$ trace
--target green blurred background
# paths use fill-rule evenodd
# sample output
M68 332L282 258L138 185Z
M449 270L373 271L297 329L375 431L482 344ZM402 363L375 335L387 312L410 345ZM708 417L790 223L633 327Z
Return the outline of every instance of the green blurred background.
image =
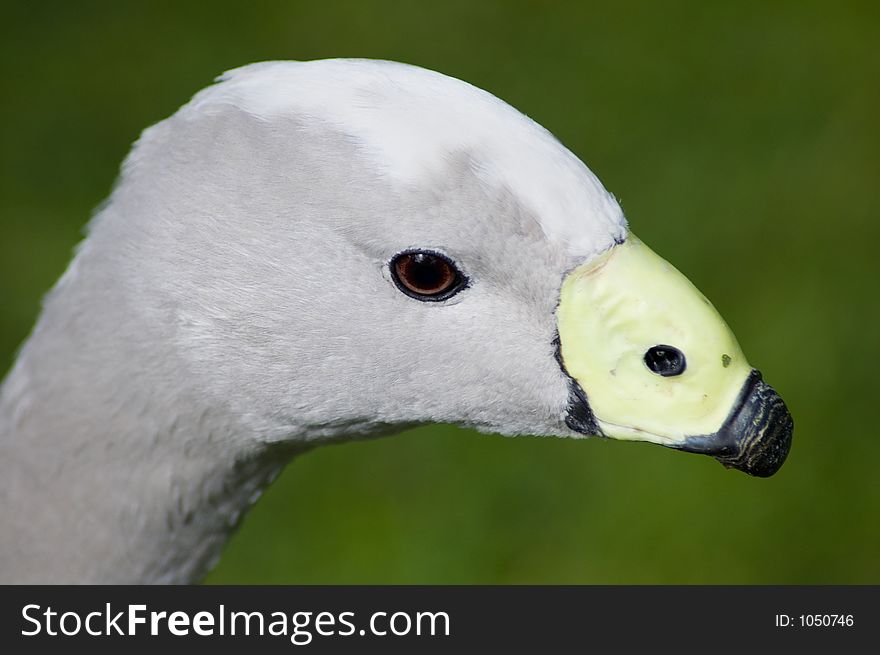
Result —
M168 115L224 69L259 60L356 56L395 59L439 70L492 91L546 126L587 163L620 199L635 232L689 276L726 316L748 356L787 400L797 425L790 461L772 480L753 479L704 458L642 444L485 436L449 427L424 428L383 440L322 448L293 463L243 523L209 582L314 583L880 583L880 433L878 429L880 234L880 9L871 2L473 2L310 2L4 2L0 31L0 363L7 369L38 312L40 298L64 269L92 209L107 195L123 156L142 128Z

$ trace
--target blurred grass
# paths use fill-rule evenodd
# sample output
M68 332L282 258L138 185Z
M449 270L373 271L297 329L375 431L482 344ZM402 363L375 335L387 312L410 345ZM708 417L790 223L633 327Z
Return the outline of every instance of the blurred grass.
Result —
M787 400L797 424L793 453L780 474L769 480L750 479L702 458L636 444L487 437L447 427L426 428L384 440L322 448L293 463L246 520L209 582L594 583L880 583L880 506L878 410L880 239L880 56L880 8L869 2L479 2L56 2L4 2L0 41L3 93L0 114L0 367L9 367L38 310L40 297L63 271L90 211L106 196L122 158L141 129L169 114L222 70L257 60L360 56L396 59L433 68L485 87L541 122L587 162L621 200L635 232L690 276L724 314L750 358Z

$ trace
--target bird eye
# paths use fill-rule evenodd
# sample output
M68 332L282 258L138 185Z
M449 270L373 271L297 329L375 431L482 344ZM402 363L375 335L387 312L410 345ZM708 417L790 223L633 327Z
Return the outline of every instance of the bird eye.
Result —
M416 299L426 301L442 301L457 293L466 286L467 279L449 258L439 253L423 250L408 250L396 255L390 263L390 269L393 280L401 292Z
M657 345L647 350L644 356L645 365L653 372L664 377L669 377L681 375L686 370L686 360L684 354L676 348L666 345Z

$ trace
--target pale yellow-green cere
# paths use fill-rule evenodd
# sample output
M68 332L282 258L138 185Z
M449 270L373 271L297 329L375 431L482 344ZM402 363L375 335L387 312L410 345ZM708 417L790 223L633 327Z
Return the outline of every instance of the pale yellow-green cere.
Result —
M632 234L624 241L571 272L563 282L557 314L561 356L568 373L581 385L604 434L614 438L668 444L681 443L685 437L715 433L727 418L751 369L735 338L717 311L686 277ZM686 368L680 376L664 377L650 370L643 359L647 350L658 345L673 346L686 356Z

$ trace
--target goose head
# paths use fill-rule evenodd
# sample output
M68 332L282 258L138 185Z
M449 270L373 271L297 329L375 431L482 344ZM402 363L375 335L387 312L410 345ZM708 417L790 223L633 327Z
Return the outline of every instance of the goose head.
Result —
M145 130L129 154L109 200L99 210L71 265L45 301L44 310L0 392L0 527L0 572L16 581L183 582L198 580L211 565L240 516L292 454L322 443L386 434L424 423L449 423L495 433L640 440L713 456L724 464L760 477L774 474L791 446L792 419L782 400L749 364L722 318L690 282L631 233L619 205L584 164L546 130L493 96L464 82L410 65L364 60L259 63L229 72L169 118Z
M162 317L190 385L266 441L298 439L314 442L387 432L422 423L451 423L490 432L641 440L714 456L727 465L761 477L774 473L788 454L792 420L780 398L750 366L723 319L689 281L631 234L618 204L585 165L542 127L486 92L449 77L412 66L377 60L259 63L229 72L169 119L147 130L130 156L112 200L116 217L99 216L85 247L113 254L109 266L133 288L144 289L141 309Z

